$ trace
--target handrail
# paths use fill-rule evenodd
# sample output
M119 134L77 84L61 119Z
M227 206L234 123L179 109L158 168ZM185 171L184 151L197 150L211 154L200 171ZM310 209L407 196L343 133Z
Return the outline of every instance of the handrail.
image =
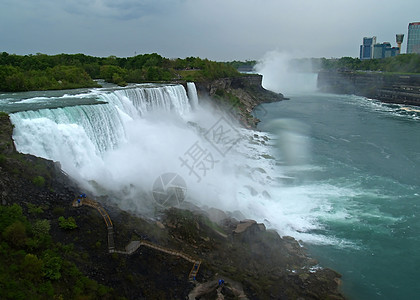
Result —
M125 251L115 250L114 239L113 225L110 217L104 208L97 202L91 199L87 198L76 198L71 205L74 207L80 207L84 205L94 208L100 213L103 218L108 230L108 247L109 253L116 253L130 255L134 253L140 246L144 246L172 255L180 257L194 264L188 276L189 280L195 280L195 277L201 265L201 261L193 259L193 258L181 252L176 251L171 249L160 246L153 243L145 240L139 241L133 241L129 243L126 247ZM133 248L128 250L128 246L133 243L137 245Z

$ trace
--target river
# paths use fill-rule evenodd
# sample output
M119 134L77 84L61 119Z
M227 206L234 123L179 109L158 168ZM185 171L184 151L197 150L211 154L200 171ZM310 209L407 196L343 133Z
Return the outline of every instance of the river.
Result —
M309 225L297 229L296 238L302 237L304 245L313 256L319 260L322 266L327 266L342 274L342 292L351 299L419 299L420 287L417 281L420 277L420 181L420 112L418 108L382 103L362 97L346 95L323 94L312 92L290 94L291 100L277 103L264 104L254 112L262 121L258 126L260 130L270 132L276 136L277 159L292 179L290 185L300 188L289 200L296 205L295 217L306 220ZM303 200L310 205L310 209L299 209Z
M100 89L0 94L0 109L9 112L15 128L13 136L17 150L61 162L62 169L80 184L82 191L96 196L105 195L122 209L152 215L158 205L163 206L154 196L168 178L182 182L183 199L177 198L178 204L189 203L204 208L218 208L237 218L252 218L276 230L283 236L294 236L320 263L320 267L329 267L343 274L342 292L351 299L416 299L420 291L416 281L419 277L420 181L420 113L415 108L386 104L350 95L330 95L317 93L313 88L305 88L304 93L286 93L292 100L260 105L254 113L262 120L257 131L247 130L232 122L229 115L197 98L194 84L189 84L187 89L180 85L134 85L123 88L112 86Z

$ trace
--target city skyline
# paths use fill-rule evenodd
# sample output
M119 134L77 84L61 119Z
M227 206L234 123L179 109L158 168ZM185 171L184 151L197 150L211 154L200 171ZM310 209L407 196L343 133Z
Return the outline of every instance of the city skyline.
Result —
M325 0L315 1L303 0L288 3L272 0L261 2L254 0L113 0L78 0L74 1L30 0L3 0L0 4L0 52L20 54L36 54L83 53L89 55L105 57L112 55L127 57L139 54L155 52L169 58L195 56L221 61L255 59L259 59L269 52L274 51L296 57L341 57L345 56L358 57L360 41L367 36L377 36L378 40L395 44L395 34L402 33L407 36L408 23L420 21L420 7L415 0L407 0L402 3L385 0L379 5L375 0L357 1L342 0L333 2ZM401 48L404 54L407 46L406 38Z

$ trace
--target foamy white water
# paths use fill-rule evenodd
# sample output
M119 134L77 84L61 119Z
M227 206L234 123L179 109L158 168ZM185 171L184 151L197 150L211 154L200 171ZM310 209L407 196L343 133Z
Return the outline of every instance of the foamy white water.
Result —
M227 116L208 107L200 107L194 83L188 83L188 92L181 86L138 86L121 89L102 89L80 94L108 104L68 106L59 108L32 110L13 113L10 118L15 126L14 139L18 150L60 162L64 171L74 178L86 191L99 195L107 194L123 208L146 213L153 210L155 204L151 192L155 179L163 173L172 172L179 174L185 179L188 188L187 201L202 207L213 207L229 212L239 211L245 217L254 219L278 230L281 235L290 235L302 240L320 243L335 243L336 241L309 232L321 227L318 217L330 209L330 205L325 195L345 194L345 192L326 186L298 186L289 183L298 180L291 173L295 170L303 170L317 168L306 163L309 146L305 141L304 133L285 129L280 137L241 128ZM232 141L228 148L221 149L214 141L217 129L225 130ZM192 151L200 150L206 159L192 169ZM29 97L24 100L32 104L37 101L44 101L46 97ZM278 145L285 145L282 151L278 152Z

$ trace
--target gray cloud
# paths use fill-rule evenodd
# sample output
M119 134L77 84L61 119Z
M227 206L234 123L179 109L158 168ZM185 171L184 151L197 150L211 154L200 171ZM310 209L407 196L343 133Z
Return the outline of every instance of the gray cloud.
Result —
M64 10L69 13L79 15L91 16L121 20L127 20L140 18L144 16L154 15L166 12L183 1L181 0L64 0Z
M407 33L408 22L419 21L420 10L416 0L395 1L383 0L379 5L377 0L316 0L300 0L292 1L270 0L85 0L1 0L0 8L0 51L23 54L40 52L49 54L62 53L83 53L100 56L114 55L121 56L131 56L135 53L145 53L156 52L168 57L198 56L219 60L248 59L258 59L269 51L275 50L297 56L330 57L352 56L357 58L359 46L364 36L376 35L379 42L388 41L395 44L395 33Z

